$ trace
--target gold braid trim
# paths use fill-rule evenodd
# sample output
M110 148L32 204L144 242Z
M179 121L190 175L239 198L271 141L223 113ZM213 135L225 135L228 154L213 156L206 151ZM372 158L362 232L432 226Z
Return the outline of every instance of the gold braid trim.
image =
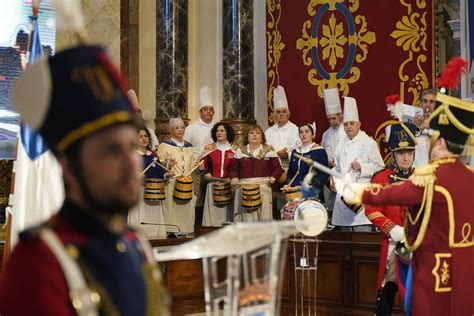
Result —
M255 156L251 153L247 151L247 146L243 146L241 149L242 153L251 157L259 160L265 157L266 154L274 150L272 146L265 144L263 144L263 148L260 150L259 154Z
M411 180L414 185L421 187L425 187L430 183L434 183L436 179L436 177L435 172L438 166L437 162L423 166L417 167L414 172L409 178Z
M147 299L147 307L146 316L165 316L169 315L168 308L170 301L168 294L164 287L161 274L157 266L145 262L143 268L144 277Z
M416 237L414 242L410 245L406 239L405 243L406 249L411 252L414 252L421 244L424 238L430 218L431 214L433 197L434 192L434 181L425 185L423 201L415 219L413 220L410 213L407 213L405 220L405 235L408 236L408 229L407 220L413 225L417 223L422 212L424 209L422 220L418 234Z

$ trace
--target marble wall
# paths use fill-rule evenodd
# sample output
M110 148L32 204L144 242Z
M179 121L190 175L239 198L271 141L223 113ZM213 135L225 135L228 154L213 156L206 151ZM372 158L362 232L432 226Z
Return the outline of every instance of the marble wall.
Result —
M98 43L108 48L111 55L116 65L120 65L120 0L81 0L81 6L83 11L85 26L85 31L93 43ZM75 37L71 32L65 31L58 31L56 37L56 50L58 51L76 44L78 43Z
M156 114L157 120L163 120L179 116L183 118L187 118L188 68L188 0L158 0L156 6Z
M253 39L253 2L246 0L227 0L223 2L223 111L223 119L254 120L254 74Z

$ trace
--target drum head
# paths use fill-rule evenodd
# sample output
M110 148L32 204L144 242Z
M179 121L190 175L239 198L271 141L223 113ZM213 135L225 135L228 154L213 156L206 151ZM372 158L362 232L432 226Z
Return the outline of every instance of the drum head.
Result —
M327 225L328 220L328 216L327 211L324 205L319 202L315 200L309 200L301 202L298 206L296 210L294 216L295 225L298 231L307 236L316 236L323 232Z

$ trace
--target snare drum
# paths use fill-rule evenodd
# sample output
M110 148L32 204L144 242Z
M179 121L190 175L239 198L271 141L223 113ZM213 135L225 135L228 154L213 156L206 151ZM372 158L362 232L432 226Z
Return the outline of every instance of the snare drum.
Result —
M307 200L302 202L298 205L294 214L294 218L296 229L304 235L309 236L314 236L318 235L324 231L327 225L328 221L328 216L326 207L323 204L316 200Z

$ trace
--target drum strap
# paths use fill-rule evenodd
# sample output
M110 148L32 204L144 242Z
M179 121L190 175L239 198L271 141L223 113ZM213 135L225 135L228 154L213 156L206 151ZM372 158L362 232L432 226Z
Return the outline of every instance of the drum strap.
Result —
M98 316L98 304L100 301L100 297L98 293L91 290L88 286L78 264L76 262L66 250L56 234L50 228L43 228L39 235L44 242L55 256L60 265L66 280L69 290L69 295L73 306L78 316Z

